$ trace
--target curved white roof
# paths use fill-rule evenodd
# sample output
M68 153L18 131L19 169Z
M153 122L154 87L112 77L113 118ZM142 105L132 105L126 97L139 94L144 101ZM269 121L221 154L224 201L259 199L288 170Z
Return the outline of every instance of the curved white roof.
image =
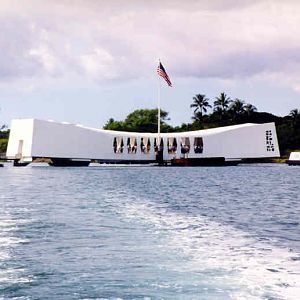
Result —
M177 132L161 133L160 136L162 137L166 137L170 136L174 137L193 136L207 136L238 129L246 127L258 126L262 124L250 123L245 123L245 124L225 126L221 127L205 129L193 131ZM57 122L52 120L47 120L47 121L39 119L27 119L33 121L35 120L44 122L48 122L55 123L68 126L74 126L79 127L85 129L103 133L112 134L115 136L136 136L153 137L157 136L157 133L141 132L136 132L120 131L101 129L85 126L81 124L74 124L65 121L61 122Z

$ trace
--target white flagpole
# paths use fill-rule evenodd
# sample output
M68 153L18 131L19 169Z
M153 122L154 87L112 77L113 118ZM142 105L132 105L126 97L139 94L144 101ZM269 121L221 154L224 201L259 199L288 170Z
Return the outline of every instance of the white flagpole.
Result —
M158 130L157 128L158 132L158 142L159 144L157 145L159 148L160 144L160 127L161 119L160 114L161 108L160 110L161 96L161 83L160 76L158 76Z
M160 148L161 143L160 139L161 139L160 135L161 115L160 117L161 109L160 107L161 103L161 81L160 77L161 77L159 74L158 79L158 121L157 134L158 132L157 141L157 151L158 149L157 156L159 166L162 163L161 158L161 146ZM160 65L160 61L159 59L159 63Z

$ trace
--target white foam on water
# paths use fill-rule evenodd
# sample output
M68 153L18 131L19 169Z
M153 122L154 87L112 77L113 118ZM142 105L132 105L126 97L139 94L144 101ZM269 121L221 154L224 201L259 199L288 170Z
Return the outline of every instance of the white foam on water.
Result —
M9 219L5 218L7 219L0 219L0 229L1 231L6 230L15 230L16 226L27 224L33 221L31 220L20 219L18 220Z
M164 208L158 208L152 203L144 204L136 201L129 202L120 208L128 221L132 220L145 223L158 233L166 234L166 247L186 257L185 261L174 264L174 268L181 271L209 274L208 279L214 281L207 284L228 288L231 299L292 299L300 299L300 261L291 259L299 254L293 252L289 249L276 247L266 242L259 241L247 233L228 225L221 224L202 216L193 216L183 215L168 211Z
M6 284L10 284L8 285L19 283L27 283L32 281L32 280L25 276L22 277L21 275L24 271L25 273L25 269L19 268L18 269L12 268L8 268L4 270L1 270L0 275L0 286Z
M16 237L0 237L0 243L1 247L5 247L19 244L28 242L29 241L25 239L21 239Z
M99 298L94 298L94 297L92 298L79 298L82 300L124 300L124 298L115 297L111 298L112 297L108 298L101 298L103 297ZM142 299L147 300L152 300L149 298L145 297Z
M8 247L19 244L26 243L28 242L28 240L11 235L12 234L10 233L15 231L19 225L23 225L28 223L30 221L26 220L19 220L4 219L0 220L0 252L1 248ZM1 256L1 252L0 253L0 258Z
M26 239L13 236L13 233L19 225L25 224L29 222L28 220L16 220L8 219L6 215L6 218L0 220L0 267L2 262L8 261L11 257L11 253L15 247L28 242L28 240ZM6 284L25 283L32 281L26 277L22 276L22 275L25 270L21 268L12 268L6 267L5 269L1 268L0 271L0 286Z

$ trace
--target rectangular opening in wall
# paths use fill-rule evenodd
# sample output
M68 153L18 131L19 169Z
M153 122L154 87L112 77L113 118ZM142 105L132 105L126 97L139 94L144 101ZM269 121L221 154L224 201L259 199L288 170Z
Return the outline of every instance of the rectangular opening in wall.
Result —
M16 158L17 158L21 159L22 157L23 145L24 141L23 140L19 140L18 149L18 153L17 151Z
M115 137L113 143L113 145L114 153L118 154L123 153L124 144L123 139L122 137Z
M141 140L141 153L148 154L150 151L151 146L150 139L151 138L146 137L142 137Z
M176 138L172 137L171 137L167 139L168 153L171 154L175 154L177 150L177 142Z
M194 142L194 152L198 154L203 153L203 138L201 137L195 137Z
M186 154L190 152L190 139L188 137L185 137L181 138L181 152L182 154Z
M137 139L134 137L129 137L127 140L127 145L128 153L131 154L135 154L137 151Z
M163 151L164 147L164 143L163 138L159 138L159 142L158 143L158 138L155 138L154 141L154 148L155 152L162 151Z

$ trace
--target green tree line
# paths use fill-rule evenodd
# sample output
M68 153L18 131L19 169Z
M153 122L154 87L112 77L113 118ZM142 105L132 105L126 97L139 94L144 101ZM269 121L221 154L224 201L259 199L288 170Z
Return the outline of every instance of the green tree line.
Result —
M7 148L9 134L9 130L6 125L2 125L2 127L0 124L0 154L3 153L5 153Z
M194 130L205 129L238 124L249 123L260 123L275 122L276 126L279 144L282 155L286 154L292 150L300 149L300 109L293 109L288 115L283 117L277 116L267 112L259 112L255 106L238 98L232 99L223 92L212 101L203 94L198 94L193 97L190 107L193 111L190 123L184 123L179 126L172 127L167 123L168 119L168 112L161 110L161 132L177 132ZM104 126L103 129L124 131L145 132L157 132L158 113L158 109L139 109L131 113L122 121L117 121L111 118Z

